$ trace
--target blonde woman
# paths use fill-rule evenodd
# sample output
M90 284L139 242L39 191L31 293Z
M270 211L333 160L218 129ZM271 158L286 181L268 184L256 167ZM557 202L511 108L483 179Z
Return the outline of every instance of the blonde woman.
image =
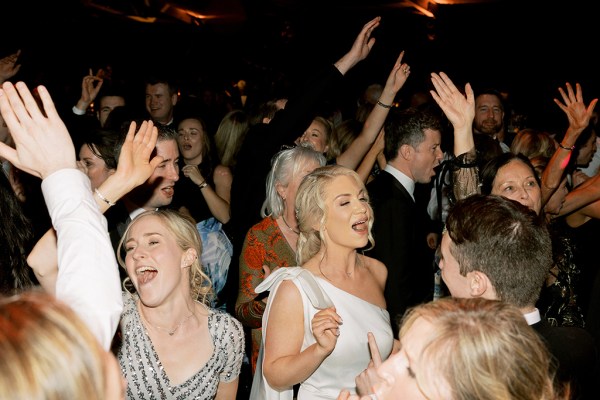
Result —
M547 349L537 332L529 326L518 308L507 303L481 298L461 299L448 297L418 306L408 311L400 329L401 350L379 365L376 370L381 380L374 386L374 394L362 398L384 400L406 399L455 400L464 399L547 400L561 398L553 389L554 367ZM350 396L348 392L341 392L338 400L358 400L358 396Z
M118 261L125 268L131 282L135 288L135 294L124 292L124 309L120 324L120 343L118 347L118 357L124 376L128 382L127 393L128 398L182 398L234 400L236 396L244 349L244 335L241 323L228 314L208 306L212 289L210 281L203 271L199 258L201 251L201 240L193 220L173 210L159 210L143 212L130 223L119 245Z
M29 291L16 296L0 299L0 352L2 359L0 366L0 399L66 399L113 400L125 398L125 384L118 365L113 354L103 349L97 339L71 308L49 294L39 291Z
M384 360L392 351L394 340L383 292L388 272L382 263L356 251L373 242L371 234L372 214L364 184L356 172L341 166L324 166L316 169L302 180L296 198L296 207L299 235L297 243L297 262L300 267L279 268L257 287L256 292L271 291L263 319L262 363L260 355L254 379L251 399L292 399L292 385L300 384L297 400L335 399L343 387L355 391L354 377L367 367L371 359L367 342L369 331L377 338Z

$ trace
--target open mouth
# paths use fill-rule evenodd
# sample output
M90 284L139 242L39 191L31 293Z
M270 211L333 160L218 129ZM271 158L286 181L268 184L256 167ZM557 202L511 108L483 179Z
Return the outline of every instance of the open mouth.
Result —
M158 272L155 268L147 266L140 268L136 270L137 279L139 284L145 284L149 282L155 278Z
M352 229L358 232L364 232L368 230L368 220L362 220L352 224Z

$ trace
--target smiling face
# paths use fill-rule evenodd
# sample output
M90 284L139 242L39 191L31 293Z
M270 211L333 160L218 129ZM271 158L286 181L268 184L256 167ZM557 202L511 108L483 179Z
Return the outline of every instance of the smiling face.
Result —
M353 177L346 175L341 175L334 178L328 185L325 190L325 202L327 213L325 227L325 238L330 245L333 244L352 249L362 248L368 243L369 227L369 223L372 213L368 200L367 194L363 186L358 183Z
M134 220L128 230L123 242L123 247L126 253L125 262L127 273L145 305L149 306L162 304L166 299L181 291L189 292L189 269L185 269L192 263L191 250L184 251L177 243L174 236L166 227L164 223L157 215L147 215Z
M180 152L186 164L193 164L197 165L202 162L203 146L206 133L202 124L198 119L193 118L189 118L181 121L178 126L178 133L177 140Z
M540 188L535 177L535 172L523 162L517 159L514 159L499 169L494 179L491 192L493 194L502 196L517 201L522 204L533 210L539 215L541 208L541 193Z
M170 122L173 117L174 108L177 102L177 94L172 95L170 94L168 85L164 83L159 83L155 84L150 84L146 85L145 100L146 109L154 121L164 124L166 124Z
M163 161L157 166L146 182L130 192L132 201L138 206L147 210L155 209L169 205L173 200L175 182L179 179L179 168L178 164L179 154L177 143L175 140L163 140L156 143L156 154L163 157Z
M310 143L313 148L317 151L322 153L326 153L329 149L328 142L328 130L326 126L321 122L317 120L313 120L312 122L300 138L297 139L297 144L302 143Z
M96 189L111 175L116 171L112 169L108 169L104 160L95 155L87 144L83 144L80 149L79 154L80 165L84 168L84 171L90 180L92 189Z
M476 112L473 124L473 126L476 132L486 134L493 137L502 130L504 114L502 103L498 97L492 94L482 94L476 98L475 106Z

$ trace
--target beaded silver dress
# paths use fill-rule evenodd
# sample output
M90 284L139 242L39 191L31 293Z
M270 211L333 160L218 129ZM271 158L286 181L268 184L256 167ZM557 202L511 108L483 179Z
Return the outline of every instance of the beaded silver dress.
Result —
M122 372L127 382L127 399L142 399L146 400L159 399L192 399L203 400L214 399L220 381L227 382L234 380L240 374L244 353L244 333L241 323L230 315L220 310L209 308L208 325L210 334L213 339L214 352L206 364L197 372L182 384L172 385L162 366L161 362L145 329L136 306L137 296L124 292L124 310L120 321L121 337L121 344L118 350L118 358Z

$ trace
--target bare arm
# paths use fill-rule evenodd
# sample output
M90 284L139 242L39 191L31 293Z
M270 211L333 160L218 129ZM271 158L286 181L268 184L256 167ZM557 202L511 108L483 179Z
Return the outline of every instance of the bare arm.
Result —
M88 326L105 349L109 349L123 308L118 270L106 226L106 220L100 213L92 197L89 181L85 175L76 169L75 150L68 131L60 117L46 88L40 85L37 90L43 109L39 107L37 101L23 82L15 83L5 82L0 91L0 110L13 136L16 148L0 143L0 154L18 168L42 179L42 190L58 239L57 253L59 266L57 281L56 297L68 304Z
M304 314L302 302L298 288L291 281L283 281L275 294L270 295L272 303L267 324L263 365L263 373L270 386L279 390L285 389L306 379L317 369L322 362L333 350L337 342L337 330L341 321L333 308L322 310L315 314L312 321L312 332L317 342L301 351L305 328L303 322Z
M563 100L563 102L555 98L554 101L565 113L569 121L569 126L561 143L555 152L545 169L542 175L542 205L545 205L559 185L562 179L565 169L569 162L573 152L569 150L574 145L578 137L588 125L598 99L593 99L587 107L585 105L580 84L576 83L576 93L568 82L566 85L566 91L559 87L559 91Z
M372 32L380 25L381 17L378 16L365 24L354 42L352 47L348 53L347 53L334 64L343 76L344 75L357 64L368 56L375 42L375 38L371 37Z
M454 130L454 154L458 156L474 149L474 142L472 128L473 121L475 114L475 102L474 93L469 83L465 84L465 94L463 95L445 73L440 72L440 74L432 73L431 78L435 90L430 91L433 98L440 107L448 119L452 123Z
M97 190L110 202L115 202L131 190L141 184L147 179L158 164L162 161L162 157L156 156L150 161L150 156L155 146L157 138L157 130L151 121L143 121L138 132L134 137L135 127L135 121L131 124L121 151L116 172L107 179ZM55 293L58 267L56 233L51 228L36 244L27 258L27 262L34 272L41 286L50 293ZM109 208L109 204L102 200L96 193L94 197L99 210L102 214Z
M402 51L395 63L389 75L380 97L379 101L372 110L366 120L359 136L355 139L344 153L337 157L336 163L352 169L356 169L363 158L372 146L383 126L391 107L385 107L392 105L398 92L403 86L407 80L410 73L410 68L408 64L402 62L404 51Z
M375 164L378 160L379 155L383 155L382 154L384 147L384 130L382 129L378 135L377 138L367 153L364 157L357 169L357 173L365 184L367 183L370 176L373 168Z

